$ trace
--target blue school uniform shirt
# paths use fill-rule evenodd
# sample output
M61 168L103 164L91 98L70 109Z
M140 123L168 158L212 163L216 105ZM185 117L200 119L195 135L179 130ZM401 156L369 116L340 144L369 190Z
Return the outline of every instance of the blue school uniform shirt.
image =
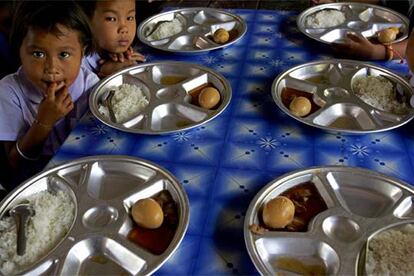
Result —
M44 97L42 92L35 87L27 78L21 67L20 67L16 73L8 75L0 80L0 141L16 141L25 134L33 123L37 116L38 106ZM46 141L43 148L42 154L52 156L58 149L80 118L88 108L88 96L91 89L99 80L96 74L86 68L81 67L78 75L74 82L68 89L74 103L74 109L55 124Z
M83 57L82 62L82 66L83 66L98 75L100 67L99 62L99 61L101 58L98 53L93 53L93 54Z

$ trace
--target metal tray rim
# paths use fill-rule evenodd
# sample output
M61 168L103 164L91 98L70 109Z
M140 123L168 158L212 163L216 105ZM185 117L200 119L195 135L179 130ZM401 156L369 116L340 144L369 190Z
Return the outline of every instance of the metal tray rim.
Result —
M326 126L315 124L302 119L295 116L278 100L277 95L276 86L285 76L298 69L302 67L315 65L319 64L338 63L345 63L350 64L361 65L381 71L385 71L390 73L402 83L407 87L411 87L407 80L404 79L404 78L388 69L368 62L359 61L347 59L328 59L324 60L318 60L298 65L290 68L278 74L272 83L272 97L277 106L286 114L292 118L296 120L309 126L315 127L326 131L331 132L347 134L364 134L381 132L394 129L399 127L411 121L414 117L413 111L410 115L405 115L408 117L399 123L389 127L370 130L357 130L337 128L333 128Z
M141 158L124 155L98 155L94 156L90 156L77 159L70 161L70 162L58 165L44 171L40 172L22 183L12 190L5 198L0 201L0 219L6 211L5 207L9 205L21 192L40 179L51 173L56 172L65 168L91 162L102 161L121 161L134 162L146 166L155 170L161 170L172 182L174 187L177 191L183 204L182 209L182 215L183 219L182 226L182 234L175 241L174 247L169 246L166 251L162 253L159 257L164 259L160 263L151 270L146 272L146 275L150 275L161 267L172 255L176 251L183 240L189 226L190 214L189 208L190 208L188 196L183 186L179 184L179 182L173 174L166 169L153 162ZM54 247L53 249L34 263L27 269L21 272L23 274L28 273L42 263L46 258L51 256L58 247ZM67 237L71 230L71 227L69 231L65 237ZM75 216L74 221L77 219ZM173 243L174 239L170 242Z
M163 12L152 16L148 18L141 22L137 28L137 35L139 40L143 43L148 46L159 50L173 53L184 54L188 55L189 54L200 54L229 46L237 42L243 38L247 31L247 25L244 19L238 15L221 9L200 7L195 7L191 8L186 8L176 9L169 11ZM242 28L242 32L239 37L228 43L214 47L209 48L200 50L182 50L164 49L164 48L152 45L148 40L146 40L143 34L143 27L150 21L160 16L172 13L185 11L201 11L199 10L208 11L218 11L223 14L233 17L241 24Z
M330 43L319 38L313 36L305 31L306 27L300 23L310 14L317 11L332 7L335 7L339 5L349 5L365 7L378 9L387 11L399 17L404 24L405 24L407 29L409 25L409 20L406 16L386 7L381 6L372 4L368 4L355 2L342 2L338 3L331 3L323 4L311 7L302 12L298 15L296 20L296 24L301 33L302 33L310 38L315 40L326 44L330 44ZM408 38L409 34L408 33L397 39L391 43L396 43L402 41L407 38Z
M230 103L232 98L232 89L230 84L228 80L221 74L205 66L194 63L179 61L175 61L168 60L164 61L161 61L149 63L146 63L129 67L118 72L103 79L94 87L89 96L89 106L92 113L97 119L106 125L115 129L131 133L139 134L154 135L158 135L171 134L188 130L195 128L208 122L214 119L226 110ZM190 66L198 68L215 76L222 81L224 88L227 92L227 98L222 104L219 110L215 112L212 116L198 123L184 127L168 130L162 130L160 131L135 129L127 128L119 124L114 124L110 122L105 118L101 115L94 100L95 100L95 96L102 87L113 78L128 72L134 70L144 67L157 66L166 64L180 66Z
M258 257L259 255L255 247L251 242L250 237L252 234L249 228L249 220L254 215L253 213L256 204L272 190L286 181L303 175L310 174L320 171L325 172L351 172L365 174L385 179L399 187L405 189L414 194L414 188L406 182L395 177L386 175L382 173L364 168L350 166L331 165L327 166L314 166L303 169L298 169L284 174L270 181L258 191L254 197L250 202L246 212L243 228L245 245L251 260L261 275L268 275L271 273L267 269L262 259ZM377 231L366 238L371 238ZM414 218L404 221L414 221ZM359 262L360 257L358 259Z

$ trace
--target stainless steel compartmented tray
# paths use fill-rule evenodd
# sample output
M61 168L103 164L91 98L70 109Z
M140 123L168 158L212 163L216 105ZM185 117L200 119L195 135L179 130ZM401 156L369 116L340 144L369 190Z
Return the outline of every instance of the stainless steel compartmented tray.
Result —
M280 269L274 264L279 257L290 257L310 261L318 260L323 262L326 269L326 273L330 275L354 275L364 270L364 262L359 261L364 253L367 240L378 231L403 222L414 222L414 189L406 183L371 170L339 166L330 166L326 167L315 167L286 174L272 181L259 191L250 204L245 218L244 229L244 237L248 252L255 266L262 275L273 275L288 273ZM268 231L261 235L253 234L249 229L249 225L259 224L258 215L264 203L275 197L290 188L308 181L312 181L328 208L317 215L310 221L307 232Z
M166 61L166 62L151 63L143 64L127 68L104 79L94 88L89 98L89 106L94 116L104 123L114 128L128 132L142 134L165 134L190 129L201 125L213 119L224 111L229 104L232 96L232 91L229 82L221 75L209 68L195 64L183 62ZM105 100L111 87L117 87L124 83L140 86L149 101L149 105L140 113L125 122L119 123L113 121L108 114L102 113L99 108L105 106ZM217 107L211 110L200 107L191 103L190 91L196 88L210 83L219 91L221 99ZM161 83L162 77L179 76L185 79L175 84L169 85L165 85Z
M24 182L3 200L0 207L0 216L4 215L9 209L29 196L38 192L48 190L63 190L69 194L75 205L75 217L72 225L66 237L47 255L23 273L32 273L36 275L91 275L105 275L150 274L157 270L174 252L182 241L189 223L189 203L186 193L174 176L164 169L148 161L125 156L92 156L85 158L79 159L43 172ZM135 201L151 196L163 190L167 190L172 196L177 205L179 217L178 225L173 239L165 252L160 255L153 255L127 239L127 235L133 224L129 211ZM104 256L108 259L104 262L92 260L97 256Z
M329 4L317 5L302 12L297 18L297 26L301 32L311 38L324 43L340 42L345 38L347 32L353 32L358 33L367 38L372 37L380 30L390 27L397 27L400 29L400 33L397 38L393 43L401 41L407 38L409 34L409 21L407 17L391 9L380 6L361 3L331 3ZM306 25L306 19L314 14L323 10L328 10L331 9L338 10L344 12L346 19L344 23L336 26L325 28L311 28Z
M247 28L246 24L242 18L232 13L223 10L210 8L184 8L165 12L151 17L142 22L137 29L137 34L140 41L147 45L160 50L177 53L186 54L195 54L226 47L236 42L242 38L246 32ZM182 23L183 27L182 31L176 34L166 38L152 41L148 39L148 36L159 21L171 21L176 18ZM220 28L225 28L230 34L230 40L223 44L214 43L213 36L214 32Z
M308 125L330 131L338 131L351 134L363 134L384 131L396 128L409 122L414 117L414 109L410 107L409 102L413 92L409 83L402 77L382 67L358 61L332 59L334 60L321 60L300 65L289 69L277 76L272 85L272 95L275 102L282 111L297 120ZM382 76L388 79L399 92L404 94L404 98L407 103L407 114L403 114L399 115L380 110L366 103L353 93L353 83L355 78L365 76ZM321 108L305 117L300 117L293 115L289 109L282 102L281 96L282 92L285 87L291 88L311 93L314 101ZM332 126L337 119L339 120L343 119L347 121L347 125L342 126L338 125ZM308 80L311 78L321 78L320 82Z

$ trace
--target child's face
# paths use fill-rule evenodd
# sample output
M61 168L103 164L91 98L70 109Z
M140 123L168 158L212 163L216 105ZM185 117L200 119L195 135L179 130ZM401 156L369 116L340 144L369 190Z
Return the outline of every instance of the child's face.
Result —
M115 0L111 1L97 1L94 13L92 19L92 29L96 38L99 48L111 53L121 53L126 51L132 43L136 32L135 9L135 0Z
M54 82L58 84L58 90L65 85L68 87L74 82L79 72L83 53L82 47L79 40L77 32L60 25L58 25L58 29L63 33L57 36L53 33L38 29L29 28L20 48L20 56L23 70L30 81L41 90L46 93L48 86Z

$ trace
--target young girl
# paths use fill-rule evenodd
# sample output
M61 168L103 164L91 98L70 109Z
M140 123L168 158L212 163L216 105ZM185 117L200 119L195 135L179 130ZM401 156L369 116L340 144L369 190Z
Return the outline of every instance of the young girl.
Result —
M51 2L47 1L22 1L17 8L11 34L11 47L19 54L21 66L16 73L7 76L0 80L0 147L5 154L5 159L6 166L10 167L17 177L10 182L17 183L43 167L47 161L56 151L65 139L76 122L87 108L88 90L100 80L93 72L81 67L81 62L85 53L89 53L92 43L92 34L88 24L88 20L78 5L72 1ZM2 167L1 171L5 173L6 169Z
M136 22L135 15L136 13L135 0L109 0L105 1L80 1L78 2L88 16L90 20L93 33L97 42L97 53L87 56L84 60L83 64L102 77L107 76L123 68L136 64L137 61L144 61L144 56L139 53L133 51L131 46L135 38L136 30Z

